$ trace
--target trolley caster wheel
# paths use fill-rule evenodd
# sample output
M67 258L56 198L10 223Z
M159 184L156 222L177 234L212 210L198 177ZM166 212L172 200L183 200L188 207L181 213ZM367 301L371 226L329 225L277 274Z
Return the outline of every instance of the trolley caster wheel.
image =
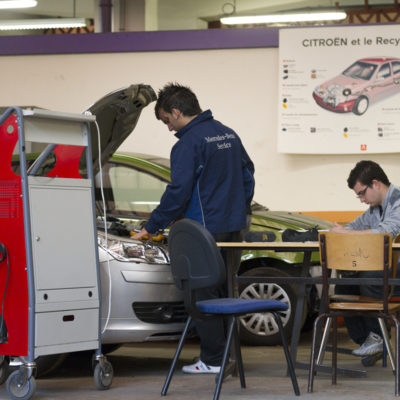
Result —
M2 385L7 379L9 370L9 366L7 361L8 360L4 359L3 360L0 364L0 385Z
M107 361L104 361L103 365L103 369L99 363L96 366L94 370L94 379L97 389L101 390L105 390L109 389L112 383L113 377L113 369L111 363Z
M23 372L22 374L19 370L12 372L8 378L6 386L8 393L12 400L26 400L30 399L33 395L36 389L36 384L35 380L32 376L24 382Z

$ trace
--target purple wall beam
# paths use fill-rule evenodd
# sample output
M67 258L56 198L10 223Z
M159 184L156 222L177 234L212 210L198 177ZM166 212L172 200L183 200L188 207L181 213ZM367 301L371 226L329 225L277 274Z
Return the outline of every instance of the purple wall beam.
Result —
M162 51L214 49L245 48L278 47L279 35L279 28L250 28L246 29L223 29L201 30L175 31L136 32L122 33L116 33L45 35L13 36L0 36L0 55L28 55L51 54L127 52Z

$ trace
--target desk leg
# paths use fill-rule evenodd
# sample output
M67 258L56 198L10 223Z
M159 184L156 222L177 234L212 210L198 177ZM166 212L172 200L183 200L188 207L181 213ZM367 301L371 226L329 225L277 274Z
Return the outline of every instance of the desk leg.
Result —
M300 369L309 369L309 362L297 362L297 351L301 330L301 323L306 292L306 284L299 282L297 295L298 301L296 309L291 340L291 346L290 351L294 367ZM341 375L347 376L362 377L366 375L366 371L340 368L337 368L337 373ZM306 277L309 270L312 251L305 251L301 273L301 277ZM316 364L316 371L328 373L331 373L331 367ZM287 375L289 376L289 371L287 371Z
M235 251L234 249L229 249L227 250L226 263L226 270L227 278L226 276L227 288L227 293L228 297L234 297L235 291L237 295L237 289L235 284L235 280L233 268L234 263Z

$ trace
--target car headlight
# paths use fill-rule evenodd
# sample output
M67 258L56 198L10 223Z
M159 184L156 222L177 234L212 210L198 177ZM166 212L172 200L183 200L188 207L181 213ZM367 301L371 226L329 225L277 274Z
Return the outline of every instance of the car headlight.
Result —
M323 97L325 93L325 91L323 87L324 86L316 86L314 89L314 93L320 96L321 97Z
M351 90L349 88L345 88L342 93L343 93L344 96L349 96L351 94Z
M169 258L166 250L159 246L154 245L149 242L145 243L127 239L123 240L110 234L107 239L102 235L98 235L98 244L114 258L120 261L131 262L143 262L153 264L169 264Z

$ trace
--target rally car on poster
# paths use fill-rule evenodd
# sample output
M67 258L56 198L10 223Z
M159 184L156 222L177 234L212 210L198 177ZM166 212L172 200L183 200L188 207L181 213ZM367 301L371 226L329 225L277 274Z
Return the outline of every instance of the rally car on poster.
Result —
M340 74L333 78L317 86L314 90L313 97L318 105L326 109L334 112L343 113L352 112L357 115L363 115L371 104L400 92L400 59L391 57L371 57L357 60Z

